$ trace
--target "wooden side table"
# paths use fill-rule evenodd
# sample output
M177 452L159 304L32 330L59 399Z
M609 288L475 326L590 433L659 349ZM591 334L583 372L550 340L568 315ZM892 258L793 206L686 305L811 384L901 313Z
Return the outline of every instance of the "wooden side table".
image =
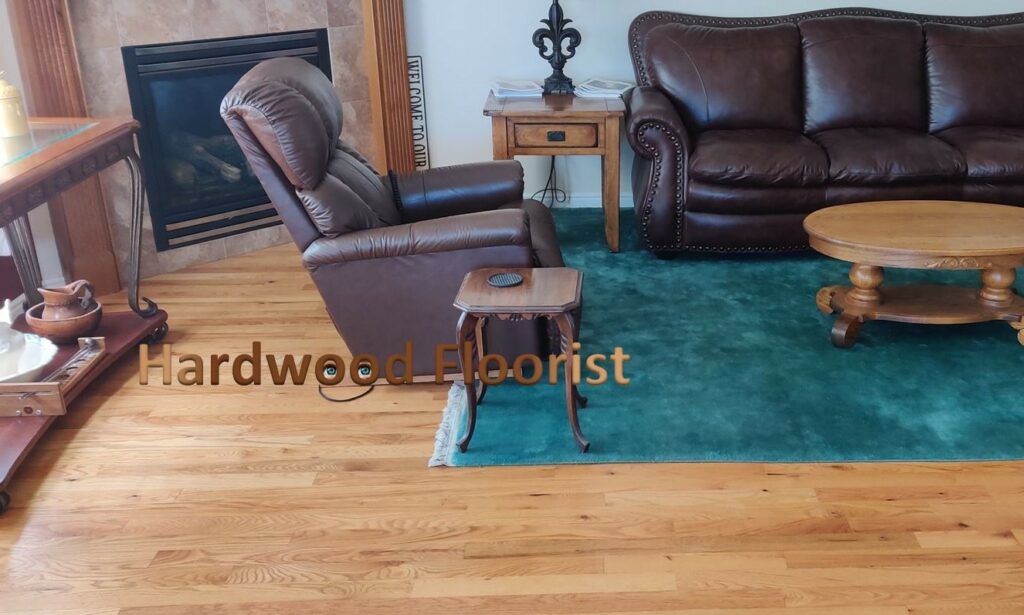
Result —
M621 99L587 99L561 95L530 99L498 99L491 93L485 105L484 114L492 119L494 160L511 159L517 155L562 156L593 155L602 157L602 200L604 212L606 241L612 252L619 252L620 171L620 141L625 105Z
M519 321L547 317L559 327L562 350L565 356L564 371L567 411L571 429L576 442L582 452L588 452L590 444L583 435L579 423L577 407L585 407L588 400L580 395L573 381L574 343L578 334L578 326L572 313L581 306L582 272L568 268L496 268L476 270L466 275L453 305L462 312L457 327L457 337L460 361L464 361L462 350L467 343L472 345L474 364L468 369L470 376L465 383L468 411L466 434L458 443L461 452L466 452L475 430L478 403L482 402L487 386L483 384L478 396L475 379L480 361L486 354L484 331L488 319ZM498 288L488 284L488 277L503 272L518 273L524 280L521 285L508 288Z

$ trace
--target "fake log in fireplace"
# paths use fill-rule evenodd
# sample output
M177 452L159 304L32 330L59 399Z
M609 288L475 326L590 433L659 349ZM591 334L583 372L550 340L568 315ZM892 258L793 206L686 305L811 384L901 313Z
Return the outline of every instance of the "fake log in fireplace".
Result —
M219 115L220 100L247 71L263 60L276 57L302 57L331 76L327 30L316 30L178 43L122 47L122 52L133 114L142 126L138 139L147 181L147 193L157 250L166 250L279 224L280 219Z

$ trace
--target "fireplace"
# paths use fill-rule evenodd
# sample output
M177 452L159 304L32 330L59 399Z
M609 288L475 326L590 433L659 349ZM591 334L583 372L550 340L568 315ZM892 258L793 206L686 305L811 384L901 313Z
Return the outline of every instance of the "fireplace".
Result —
M220 101L244 73L263 60L276 57L302 57L331 77L327 29L165 44L122 47L122 51L133 115L141 124L139 143L146 179L147 196L157 250L163 251L279 224L279 218L219 114Z

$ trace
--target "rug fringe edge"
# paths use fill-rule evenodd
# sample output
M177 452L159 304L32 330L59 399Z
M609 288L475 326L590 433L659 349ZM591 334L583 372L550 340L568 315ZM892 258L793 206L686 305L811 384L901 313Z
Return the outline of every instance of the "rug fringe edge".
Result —
M435 435L435 444L433 453L428 463L428 467L449 467L453 465L452 460L455 449L455 441L457 437L457 427L466 405L465 389L463 383L454 383L449 391L448 398L441 420Z

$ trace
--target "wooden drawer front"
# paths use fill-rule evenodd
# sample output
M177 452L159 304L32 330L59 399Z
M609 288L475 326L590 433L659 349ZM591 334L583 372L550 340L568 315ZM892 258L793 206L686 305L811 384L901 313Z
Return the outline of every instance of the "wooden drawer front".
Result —
M598 126L594 124L517 124L514 130L516 147L554 147L577 148L596 147L598 143Z

